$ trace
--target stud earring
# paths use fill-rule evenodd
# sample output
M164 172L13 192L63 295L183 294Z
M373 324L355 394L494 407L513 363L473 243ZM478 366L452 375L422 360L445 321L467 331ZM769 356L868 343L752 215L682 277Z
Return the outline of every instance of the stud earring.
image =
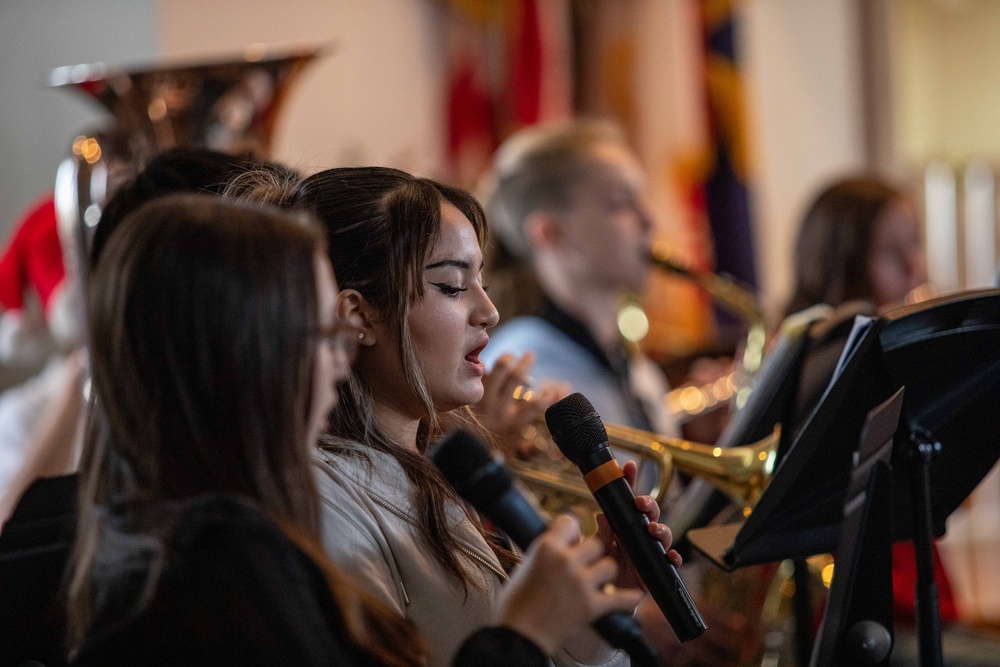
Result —
M358 335L358 339L360 340L364 340L365 336L366 335L362 332L361 331Z

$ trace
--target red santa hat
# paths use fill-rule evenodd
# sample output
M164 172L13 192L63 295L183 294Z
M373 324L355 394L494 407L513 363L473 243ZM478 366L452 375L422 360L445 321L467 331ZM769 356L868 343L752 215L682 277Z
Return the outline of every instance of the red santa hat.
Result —
M18 222L13 235L0 258L0 361L16 364L35 364L50 351L51 341L45 330L55 323L57 329L64 329L62 312L65 308L65 279L66 273L57 226L53 197L49 195L31 206ZM26 308L26 296L33 292L42 306L42 321L38 321L38 314Z
M25 293L30 290L37 294L46 314L56 288L65 279L65 270L56 221L56 213L53 198L50 194L30 207L19 221L12 238L0 259L0 306L5 310L15 311L24 309Z

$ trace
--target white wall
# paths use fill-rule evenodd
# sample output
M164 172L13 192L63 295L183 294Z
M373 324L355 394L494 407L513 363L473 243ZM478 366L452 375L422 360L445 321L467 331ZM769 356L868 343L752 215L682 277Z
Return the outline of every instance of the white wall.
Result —
M0 146L4 154L0 162L0 243L5 244L20 212L34 200L52 188L58 163L66 156L72 139L103 116L98 107L67 91L48 89L48 71L57 66L96 62L151 61L157 52L154 10L155 0L4 0L0 5Z
M891 4L895 44L893 75L896 82L896 140L903 163L909 169L921 168L929 159L943 159L959 163L976 156L1000 163L1000 134L997 117L1000 106L1000 88L997 84L997 69L1000 64L1000 41L997 36L1000 25L1000 4L992 0L967 0L963 2L895 1Z
M443 111L442 12L436 3L419 0L367 0L363 2L319 0L211 0L160 0L157 4L163 58L239 54L248 44L261 43L276 47L309 44L330 44L332 52L308 69L290 95L279 121L273 156L308 171L333 166L375 162L424 174L437 173L442 162L444 127Z
M740 37L752 130L758 151L751 193L756 226L758 268L768 310L779 312L790 292L792 252L800 218L815 192L830 178L865 167L859 28L856 3L848 1L802 0L748 0L741 5L743 23Z
M439 4L428 0L289 0L280 3L269 0L35 0L0 3L0 122L6 159L0 162L0 232L7 233L13 214L48 187L67 141L98 114L65 93L46 90L42 82L49 68L62 64L105 60L114 63L236 54L253 42L279 47L329 43L332 53L307 70L289 97L279 121L274 156L309 171L339 164L380 163L428 174L439 173L443 158L444 19ZM768 307L779 310L788 291L792 245L801 211L816 188L833 175L864 166L855 3L814 0L748 0L741 4L742 20L740 38L751 130L756 151L752 187L760 276ZM676 149L683 149L685 133L699 134L676 108L667 115L681 127L669 130ZM680 6L675 0L657 0L669 7L651 12L676 16Z

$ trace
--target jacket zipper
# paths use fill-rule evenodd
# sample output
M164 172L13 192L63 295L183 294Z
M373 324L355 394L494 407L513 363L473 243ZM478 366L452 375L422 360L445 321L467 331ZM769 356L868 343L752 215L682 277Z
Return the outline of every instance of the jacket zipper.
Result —
M508 575L500 569L496 567L491 563L473 551L459 544L458 547L465 555L483 565L497 575L502 581L506 582L508 579Z

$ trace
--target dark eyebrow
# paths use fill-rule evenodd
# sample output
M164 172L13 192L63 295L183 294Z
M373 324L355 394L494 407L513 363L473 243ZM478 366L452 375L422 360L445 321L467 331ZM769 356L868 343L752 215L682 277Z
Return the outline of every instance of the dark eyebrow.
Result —
M447 259L430 264L425 267L425 270L428 270L445 266L453 266L464 270L468 270L472 267L468 262L460 260Z

